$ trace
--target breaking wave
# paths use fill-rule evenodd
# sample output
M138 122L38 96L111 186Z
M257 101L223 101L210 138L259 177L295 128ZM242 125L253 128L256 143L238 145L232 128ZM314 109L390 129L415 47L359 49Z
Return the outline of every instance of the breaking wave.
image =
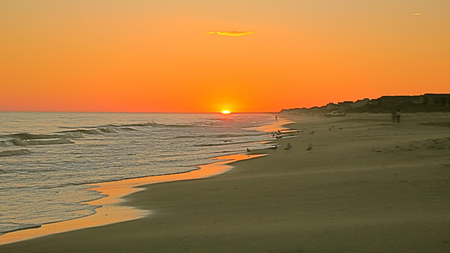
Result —
M19 150L14 150L0 151L0 157L14 156L21 155L28 155L32 153L27 149L21 149Z
M42 140L28 140L12 139L11 141L14 145L19 146L38 145L45 145L64 144L73 144L74 142L66 138L62 138L60 139Z
M144 123L140 123L124 124L113 124L101 125L93 128L118 128L122 129L129 128L125 130L129 130L130 127L193 127L193 125L187 124L162 124L154 122L148 122ZM137 130L135 129L134 129L132 130Z
M61 137L60 135L52 134L37 134L23 133L19 133L17 134L6 135L8 136L6 137L10 137L14 139L25 140L31 140L48 139L52 139Z

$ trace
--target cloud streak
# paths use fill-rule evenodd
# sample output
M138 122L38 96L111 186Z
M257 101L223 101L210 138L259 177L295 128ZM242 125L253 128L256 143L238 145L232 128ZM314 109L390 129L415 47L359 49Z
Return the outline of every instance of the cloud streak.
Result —
M215 35L226 36L238 37L240 36L249 35L253 33L254 32L248 31L243 32L233 31L225 31L223 32L206 32L205 34Z

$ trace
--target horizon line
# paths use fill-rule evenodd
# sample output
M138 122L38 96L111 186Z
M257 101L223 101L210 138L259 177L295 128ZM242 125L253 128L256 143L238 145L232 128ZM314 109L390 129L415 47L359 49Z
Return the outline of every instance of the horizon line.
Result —
M13 111L4 111L0 110L0 113L4 113L2 112L9 113L158 113L162 114L164 113L171 114L169 113L178 114L218 114L222 113L220 111L214 112L147 112L127 111L30 111L23 110ZM234 114L255 113L277 113L280 111L265 111L267 112L259 111L250 111L246 112L242 111L243 112L232 112L229 114Z

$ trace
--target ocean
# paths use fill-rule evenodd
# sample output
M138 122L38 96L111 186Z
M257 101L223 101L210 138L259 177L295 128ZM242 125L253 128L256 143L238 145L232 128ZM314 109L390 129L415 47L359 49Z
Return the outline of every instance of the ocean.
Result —
M186 172L197 169L196 165L208 164L213 162L210 158L232 154L245 153L247 148L253 150L266 148L272 137L265 129L274 130L267 126L275 124L275 114L269 114L189 114L143 113L55 113L33 112L0 112L0 235L9 232L29 228L38 227L44 224L74 219L94 214L96 207L83 203L105 197L96 191L90 190L91 184L135 178Z

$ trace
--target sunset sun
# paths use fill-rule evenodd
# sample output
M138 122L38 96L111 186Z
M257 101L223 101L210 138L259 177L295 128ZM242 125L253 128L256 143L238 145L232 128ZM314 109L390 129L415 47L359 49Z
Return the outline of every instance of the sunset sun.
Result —
M220 112L223 114L230 114L231 112L227 110L224 110Z

